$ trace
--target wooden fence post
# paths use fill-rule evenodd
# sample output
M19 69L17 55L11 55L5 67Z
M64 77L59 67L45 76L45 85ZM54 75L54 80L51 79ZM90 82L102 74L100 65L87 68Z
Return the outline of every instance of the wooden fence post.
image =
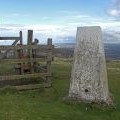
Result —
M20 40L20 45L22 45L22 31L19 32Z
M47 48L48 46L47 53L47 72L49 75L50 76L46 77L46 82L52 83L51 82L51 78L50 80L51 72L51 68L52 54L52 48L51 50L52 43L52 39L50 38L48 38L47 45L48 45Z
M33 73L34 72L32 59L33 57L32 51L32 47L31 46L29 50L28 49L28 53L30 60L30 72ZM33 40L33 30L28 30L28 36L27 43L30 47L32 44Z

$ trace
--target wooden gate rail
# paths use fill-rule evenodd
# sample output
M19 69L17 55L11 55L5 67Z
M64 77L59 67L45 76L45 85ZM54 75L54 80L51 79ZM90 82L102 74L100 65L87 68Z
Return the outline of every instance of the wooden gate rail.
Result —
M54 56L53 55L54 45L52 45L52 39L49 38L47 42L47 45L39 45L38 43L38 39L34 39L34 42L33 39L33 32L32 30L28 30L28 34L27 45L23 45L22 36L22 31L19 32L19 36L17 37L0 37L0 41L3 40L13 40L13 41L12 45L0 45L0 50L4 56L3 58L0 58L0 65L13 64L11 65L19 66L15 68L15 70L19 70L19 74L1 75L0 76L0 81L11 80L16 80L30 78L28 79L35 78L40 78L38 77L44 78L46 79L44 83L41 84L51 83L50 79L51 73L51 63L53 59ZM19 86L20 90L22 88L27 89L31 87L31 88L35 88L35 85L29 85L27 88L27 85L25 85L22 87ZM16 55L13 55L13 58L7 57L7 55L10 51L14 51L12 52ZM25 53L22 51L27 51L27 57L25 58L23 57ZM44 62L43 61L47 63L44 65L39 65L40 62ZM27 69L30 71L29 73L25 72L24 69ZM26 68L24 68L24 67L24 65L30 66ZM42 85L36 85L36 87L40 86ZM43 72L39 71L42 70L43 70ZM38 51L38 56L37 54ZM39 70L34 70L37 69Z

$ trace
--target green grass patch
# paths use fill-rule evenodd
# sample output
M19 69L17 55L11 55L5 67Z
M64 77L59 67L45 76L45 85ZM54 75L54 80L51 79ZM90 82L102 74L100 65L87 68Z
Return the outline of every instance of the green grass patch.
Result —
M0 120L120 120L120 70L118 69L120 66L120 62L116 61L109 62L107 63L108 73L109 84L110 92L113 94L116 107L116 109L111 109L98 107L95 105L79 103L80 104L74 103L76 104L70 104L63 101L63 98L68 95L69 83L71 71L71 60L65 59L60 59L56 58L52 65L53 72L52 83L53 83L51 88L49 88L43 89L43 88L36 90L23 91L19 91L8 89L0 91ZM110 69L113 68L115 69Z

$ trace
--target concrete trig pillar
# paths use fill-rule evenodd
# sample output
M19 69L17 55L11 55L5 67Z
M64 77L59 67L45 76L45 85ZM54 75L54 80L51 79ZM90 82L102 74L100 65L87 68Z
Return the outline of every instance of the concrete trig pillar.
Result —
M84 101L93 102L103 102L108 103L109 101L109 95L108 84L106 68L106 64L104 52L104 47L102 41L102 34L101 29L99 26L95 26L93 27L78 27L77 32L76 39L76 44L74 52L74 58L71 76L70 86L69 93L69 98L71 98Z

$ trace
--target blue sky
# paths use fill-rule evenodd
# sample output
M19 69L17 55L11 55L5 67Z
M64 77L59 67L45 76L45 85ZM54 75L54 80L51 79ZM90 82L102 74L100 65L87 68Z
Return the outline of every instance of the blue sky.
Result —
M108 6L110 2L109 1L111 0L1 0L0 12L0 17L2 17L3 18L1 22L7 24L5 23L23 24L39 24L41 23L46 24L55 22L56 23L59 18L62 17L69 15L69 16L78 15L87 15L95 17L101 16L102 17L106 17L105 10ZM19 18L20 17L22 18Z
M41 38L43 43L48 37L52 37L54 42L65 41L69 41L70 38L75 38L76 30L78 26L89 26L98 25L102 27L103 32L114 37L119 41L120 24L119 20L120 16L120 0L0 0L0 30L2 35L17 35L18 31L21 30L25 33L23 37L26 37L26 31L29 29L33 29L35 37Z

